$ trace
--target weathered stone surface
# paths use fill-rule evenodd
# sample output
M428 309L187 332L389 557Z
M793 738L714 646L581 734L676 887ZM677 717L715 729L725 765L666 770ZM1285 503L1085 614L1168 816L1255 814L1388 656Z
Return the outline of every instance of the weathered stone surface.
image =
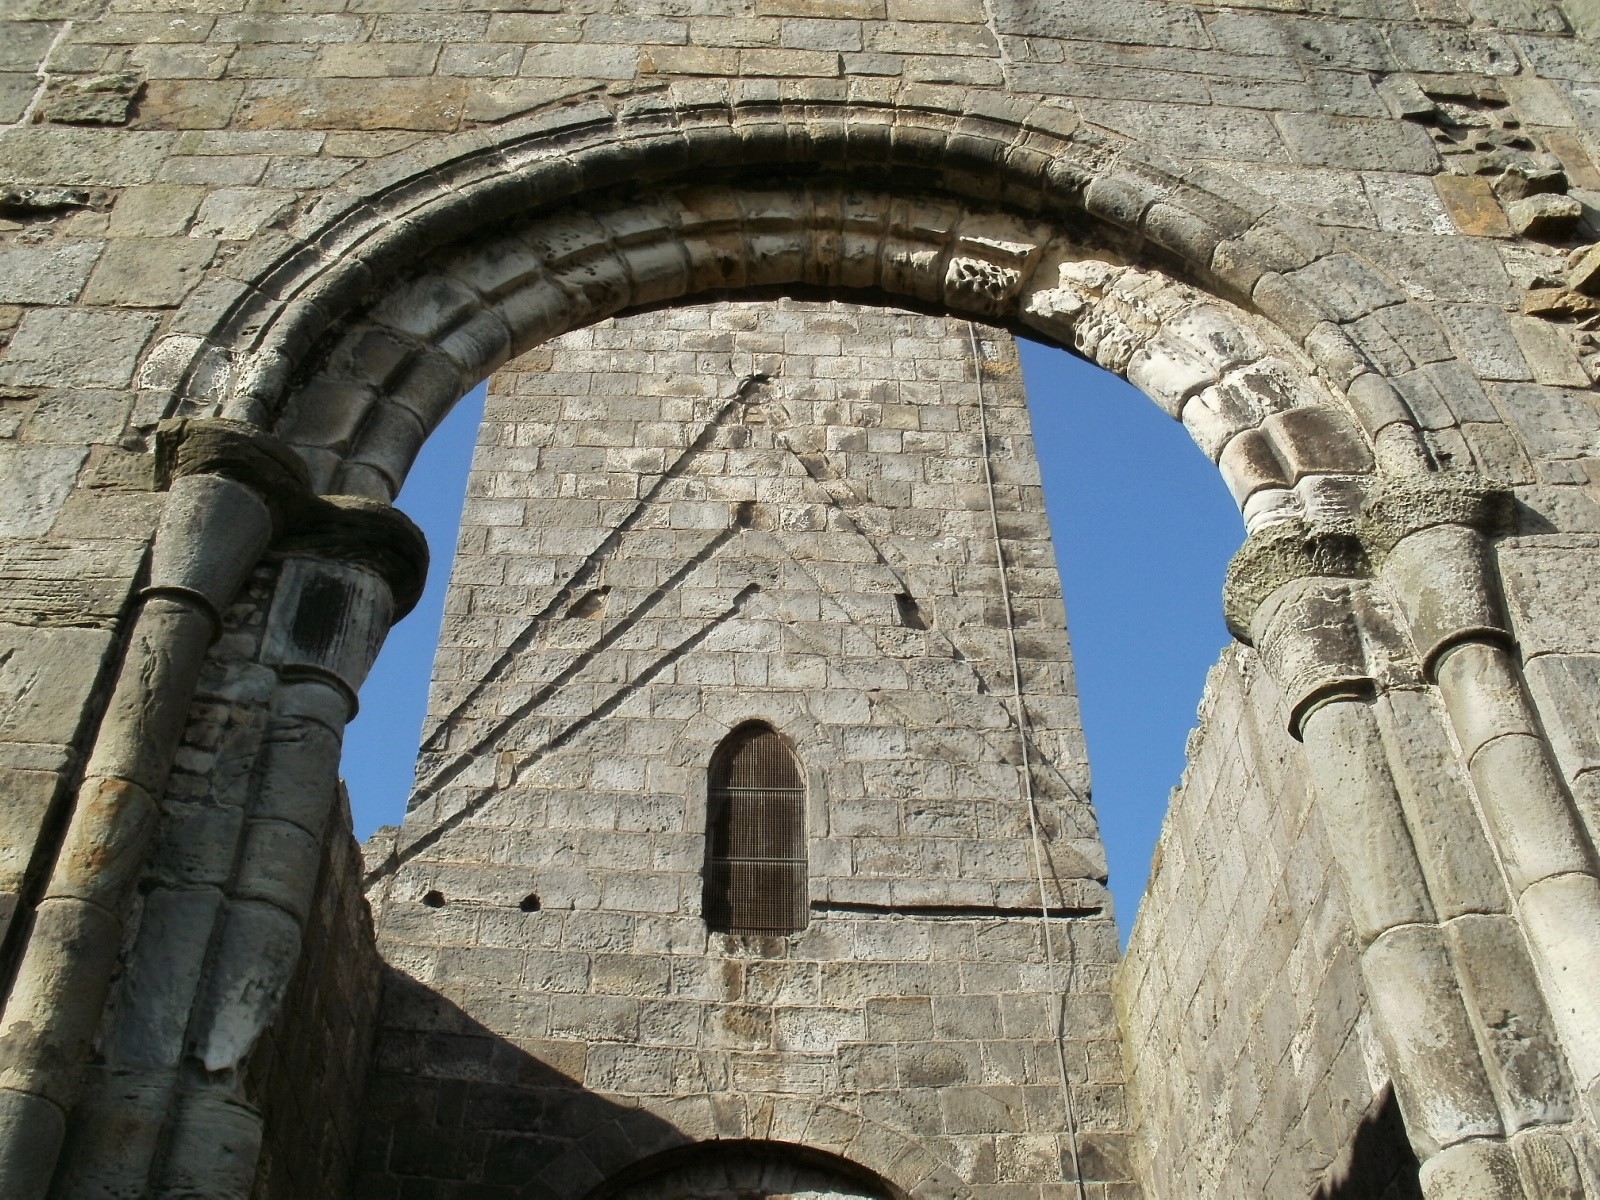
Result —
M72 185L119 187L153 181L173 143L173 134L54 129L19 128L0 131L0 151L8 165L8 175L15 184Z
M242 129L329 129L442 131L456 128L463 116L465 89L461 82L443 79L388 80L266 81L251 86L240 103L237 124ZM527 73L562 77L573 73L594 74L593 70L573 72L574 63L562 62L558 70ZM624 75L608 73L607 78L629 77L634 73L631 64Z
M1515 231L1523 236L1554 240L1563 238L1571 232L1583 213L1582 205L1570 195L1535 194L1511 201L1507 206L1507 214Z
M144 81L138 73L117 73L90 77L59 77L51 79L47 85L40 113L45 120L66 124L95 125L122 125L129 120L132 107Z
M1504 211L1487 181L1475 176L1459 176L1446 174L1435 176L1434 185L1457 229L1468 235L1491 237L1505 237L1512 233Z
M0 741L72 745L83 711L98 679L103 660L111 645L108 633L85 629L41 629L0 625L0 645L4 651L0 661Z
M147 308L176 307L199 282L215 251L215 244L208 240L193 237L178 239L118 239L111 242L88 282L82 299L89 304Z
M0 365L0 382L23 386L64 387L125 387L132 378L139 357L154 332L157 321L153 316L70 310L33 309L26 314Z
M203 201L195 218L192 232L194 236L230 241L247 239L283 215L292 203L291 195L277 189L243 188L227 188L211 192Z
M1517 490L1519 538L1501 556L1522 667L1539 707L1512 733L1465 727L1483 767L1469 784L1412 653L1434 650L1368 638L1382 737L1346 730L1348 762L1391 763L1439 919L1500 909L1474 854L1483 811L1511 813L1501 849L1537 843L1545 810L1506 799L1528 788L1598 819L1586 728L1593 704L1590 534L1600 529L1594 263L1560 248L1592 230L1596 68L1586 3L1428 0L1222 7L1147 0L775 0L484 4L116 7L85 0L15 0L0 32L0 261L0 532L49 542L0 550L0 614L17 637L70 637L14 654L21 729L46 684L77 698L2 752L13 770L51 774L86 761L90 670L68 640L111 637L155 503L142 439L167 415L227 414L300 434L317 485L387 498L435 421L472 381L556 332L702 295L867 297L1024 326L1134 380L1187 427L1234 488L1249 526L1346 540L1372 477L1488 481ZM388 1153L415 1188L590 1189L609 1162L684 1138L768 1137L898 1168L905 1195L959 1195L963 1178L1052 1196L1074 1142L1096 1189L1122 1200L1127 1117L1104 984L1113 955L1100 927L1087 959L1074 943L1070 1062L1080 1137L1069 1137L1043 1045L1039 951L1006 920L906 919L882 939L872 906L931 905L987 879L997 907L1028 896L1014 820L959 798L1005 782L972 764L1016 763L1001 717L1007 678L985 676L1005 632L988 593L971 401L944 402L971 369L954 340L834 329L712 328L708 322L658 344L573 346L541 402L563 407L494 452L440 672L458 682L488 669L528 612L637 505L647 515L535 657L553 673L505 684L503 720L527 701L555 726L713 620L717 628L669 662L590 730L595 752L575 768L478 756L458 782L562 799L529 829L463 820L449 844L506 874L494 905L468 905L480 881L452 859L428 882L446 902L392 906L393 1010L383 1072L452 1081L418 1102L477 1147L465 1168L378 1096L367 1163ZM1214 707L1179 806L1208 797L1151 897L1170 917L1136 947L1140 1027L1123 1022L1146 1122L1133 1163L1163 1196L1382 1194L1396 1179L1360 1173L1392 1081L1412 1122L1455 1083L1384 1059L1383 1006L1363 1010L1326 846L1291 796L1275 717L1236 723ZM141 1133L82 1142L150 1159L126 1177L204 1195L339 1196L350 1164L376 972L344 843L314 912L291 889L271 895L321 930L241 1075L203 1081L174 1108L162 1081L129 1080L124 1112L101 1091L70 1118ZM841 729L839 835L817 851L841 911L797 959L739 946L708 976L672 972L709 952L699 925L671 916L694 898L695 853L676 843L650 864L631 858L684 801L677 727L705 740L720 714L690 709L688 694L790 696L769 716ZM105 727L183 729L157 883L229 889L250 797L307 833L331 790L335 716L303 714L318 764L269 789L253 776L265 725L258 608L222 616L211 675L256 681L165 706L165 682ZM1477 1032L1508 1128L1436 1156L1422 1176L1430 1195L1600 1192L1587 1124L1565 1124L1512 1096L1508 1029L1485 1005ZM1028 692L1052 735L1076 727L1058 610L1023 451L992 454ZM682 460L684 424L755 375L798 405L845 406L811 423L797 473L773 472L770 425ZM1564 977L1591 972L1582 925L1560 923L1587 877L1513 917L1546 940L1544 976L1570 1062L1600 1061ZM0 1192L33 1197L65 1130L61 1108L1 1089ZM1063 906L1099 906L1101 860L1086 807L1057 795ZM512 1130L519 1103L475 1088L492 1066L519 1076L588 1143L569 1158ZM1419 561L1357 590L1364 613L1429 607L1450 573ZM61 1098L98 1015L95 984L60 1005L70 1051L39 1077ZM161 570L198 579L255 547L162 549ZM536 914L520 908L535 869L578 908ZM152 780L173 765L144 747L94 752ZM114 903L84 953L137 944ZM280 531L303 485L279 473L265 491ZM940 718L938 700L966 670L989 688ZM23 978L67 978L74 961L27 953ZM213 624L192 614L165 631L198 653ZM1391 1000L1437 962L1398 954ZM172 646L156 640L128 660L160 680ZM701 539L732 529L727 547L675 578ZM868 381L905 394L840 400L829 389ZM116 1172L53 1185L115 1194ZM1080 764L1064 735L1035 761ZM538 213L537 254L507 248ZM648 617L622 625L616 613L659 592ZM555 496L517 486L544 473L564 481ZM54 914L39 943L85 928ZM905 732L945 726L937 754ZM915 652L945 634L962 656ZM804 654L773 648L821 628ZM585 823L614 802L618 828ZM599 1087L631 1101L589 1108Z
M1588 565L1600 549L1593 538L1569 538L1555 539L1517 539L1507 543L1498 557L1509 608L1519 642L1528 656L1550 653L1600 653L1600 623L1588 598ZM1570 576L1560 567L1567 562L1584 563L1584 568Z
M1154 1193L1206 1196L1271 1194L1272 1163L1235 1134L1236 1122L1271 1122L1290 1143L1315 1142L1300 1168L1309 1180L1332 1170L1374 1088L1369 1050L1363 1048L1367 1001L1356 963L1343 883L1331 871L1330 851L1318 817L1302 750L1287 734L1287 714L1257 655L1235 648L1210 674L1183 784L1173 797L1137 925L1117 975L1118 1015L1145 1119L1134 1145L1141 1178ZM1229 918L1216 922L1205 915L1210 895L1219 895ZM1216 1070L1204 1093L1186 1087L1183 1078ZM1210 1119L1213 1104L1232 1116L1223 1124ZM1320 864L1313 884L1300 875L1311 862Z
M87 454L86 450L74 447L34 447L0 446L0 537L19 538L37 537L47 532L64 504Z
M122 190L111 215L108 231L114 237L166 237L184 232L198 205L206 197L202 188L186 185L153 184Z
M1586 249L1569 268L1566 274L1565 280L1568 287L1573 290L1591 296L1600 295L1600 244Z
M32 542L0 544L0 622L15 625L110 628L123 610L145 547L137 541L102 541L66 545Z
M84 240L63 245L43 246L19 246L0 249L0 304L68 304L77 298L104 245L100 241Z

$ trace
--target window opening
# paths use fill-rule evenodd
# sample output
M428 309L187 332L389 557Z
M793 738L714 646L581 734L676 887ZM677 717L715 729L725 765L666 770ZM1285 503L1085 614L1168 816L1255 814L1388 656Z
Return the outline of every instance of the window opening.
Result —
M708 927L717 932L768 934L795 933L805 928L809 918L804 784L798 762L781 737L767 725L756 723L737 728L719 747L710 764L708 783L708 850L703 909Z

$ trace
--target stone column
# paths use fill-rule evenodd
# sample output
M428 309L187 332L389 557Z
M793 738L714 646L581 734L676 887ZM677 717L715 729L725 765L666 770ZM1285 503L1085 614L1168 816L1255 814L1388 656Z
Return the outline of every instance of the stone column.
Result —
M1410 627L1426 677L1437 684L1478 799L1482 817L1535 962L1565 1053L1592 1124L1600 1107L1600 861L1560 773L1520 670L1486 535L1502 528L1509 497L1489 489L1459 487L1433 490L1389 489L1369 505L1363 534Z
M338 794L338 768L345 724L355 715L357 693L392 623L416 604L427 570L427 546L419 530L396 509L351 496L326 500L281 547L285 559L271 608L261 658L281 676L256 776L258 789L242 839L239 865L196 1006L190 1018L187 1052L198 1068L172 1108L153 1196L250 1200L263 1129L261 1115L241 1089L242 1069L263 1033L275 1019L298 962L304 929L311 913L324 839Z
M1510 898L1475 810L1472 786L1460 761L1437 690L1420 685L1420 676L1392 684L1375 705L1390 770L1394 777L1440 927L1444 931L1455 973L1528 1195L1572 1198L1584 1195L1569 1125L1579 1105L1526 942L1511 912Z
M1516 1200L1525 1196L1494 1095L1386 754L1374 705L1379 689L1370 660L1390 639L1375 615L1363 549L1351 533L1315 533L1295 524L1276 526L1251 537L1229 571L1229 621L1236 634L1258 647L1290 705L1291 732L1304 741L1322 818L1347 891L1374 1018L1430 1200Z
M140 595L123 660L55 865L43 894L0 1025L0 1193L13 1200L42 1197L54 1170L84 1060L114 972L134 885L143 869L160 799L205 654L220 629L220 616L286 516L278 497L305 491L305 472L292 453L246 426L220 421L181 424L167 431L160 464L171 488L151 553L149 584Z
M141 929L126 973L139 982L133 1011L120 1011L104 1048L105 1064L72 1118L66 1154L50 1195L58 1199L112 1195L130 1179L156 1178L177 1195L249 1196L261 1137L261 1116L238 1091L241 1069L264 1029L274 1020L299 960L302 934L312 908L324 840L336 807L342 732L356 708L356 694L392 622L414 604L426 573L426 542L406 518L386 506L355 498L306 501L279 549L283 556L257 661L278 678L249 779L245 818L236 833L208 845L222 888L184 891ZM180 1091L180 1079L208 1081Z

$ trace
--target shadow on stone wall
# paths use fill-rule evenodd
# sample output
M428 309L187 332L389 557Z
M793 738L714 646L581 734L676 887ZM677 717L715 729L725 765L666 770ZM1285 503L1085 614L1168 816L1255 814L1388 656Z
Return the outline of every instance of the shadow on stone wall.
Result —
M1422 1200L1418 1161L1408 1141L1402 1116L1392 1090L1386 1086L1363 1117L1347 1150L1328 1169L1311 1200Z
M557 1200L585 1195L616 1170L639 1159L691 1143L694 1138L667 1121L638 1109L615 1104L588 1090L562 1069L561 1054L580 1057L566 1066L581 1075L583 1043L548 1043L551 1061L541 1060L483 1026L446 998L395 967L385 969L381 1024L368 1083L366 1119L355 1195L358 1200Z
M249 1061L244 1080L245 1093L261 1108L264 1132L253 1194L254 1200L347 1200L361 1131L361 1111L379 1005L383 966L377 952L370 912L361 890L361 858L351 830L347 797L340 797L325 837L321 870L298 962L275 1021Z
M379 1031L369 1076L355 1200L756 1200L805 1194L820 1200L907 1200L904 1190L863 1165L828 1150L784 1140L771 1101L728 1093L685 1095L651 1101L668 1115L603 1097L581 1084L588 1047L577 1041L530 1041L537 1054L494 1032L437 991L393 966L386 966ZM954 1177L935 1175L923 1180L931 1195L955 1198L969 1193Z

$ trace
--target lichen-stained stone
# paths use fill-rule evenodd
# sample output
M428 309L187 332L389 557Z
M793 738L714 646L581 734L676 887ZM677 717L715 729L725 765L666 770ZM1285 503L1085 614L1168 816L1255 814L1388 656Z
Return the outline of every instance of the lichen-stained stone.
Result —
M461 82L432 78L419 80L396 79L260 81L247 88L238 108L237 127L245 130L326 129L449 131L460 123L466 90Z
M86 239L52 246L13 246L0 248L0 303L56 305L68 304L78 297L103 248L103 242Z
M109 633L90 629L44 629L0 625L0 741L66 746L72 743L84 706L97 681L102 660L110 648Z
M85 303L106 306L152 308L175 308L199 282L215 251L215 243L206 238L147 239L126 238L113 240L89 280L83 296Z
M134 104L143 86L143 78L136 72L120 72L112 74L83 77L64 77L52 79L47 85L40 110L43 120L67 124L90 125L122 125L128 121Z
M170 133L118 131L96 129L23 127L0 130L0 153L4 153L9 181L19 184L76 185L119 187L155 181L175 137Z
M0 446L0 537L20 538L37 536L47 532L70 492L87 452L79 447L30 447Z

